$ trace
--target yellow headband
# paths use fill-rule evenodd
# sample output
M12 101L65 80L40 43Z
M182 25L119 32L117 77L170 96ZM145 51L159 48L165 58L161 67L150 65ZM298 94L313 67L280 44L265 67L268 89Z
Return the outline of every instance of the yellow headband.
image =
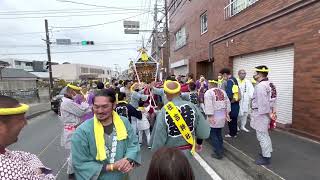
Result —
M131 92L134 91L134 88L137 83L134 83L130 88Z
M0 108L0 115L15 115L22 114L28 111L29 107L28 105L24 104L20 104L20 106L19 107L11 108Z
M213 83L218 84L220 82L213 80L208 80L209 83Z
M67 84L67 88L68 87L74 90L80 91L82 88L71 84Z
M260 69L259 69L255 68L255 71L260 72L269 72L271 70L269 69L264 68Z
M180 92L181 88L180 82L179 84L177 81L175 81L168 80L164 82L164 91L169 94L175 94L179 92ZM175 89L169 89L167 86L167 84L170 82L172 82L177 84L177 88Z

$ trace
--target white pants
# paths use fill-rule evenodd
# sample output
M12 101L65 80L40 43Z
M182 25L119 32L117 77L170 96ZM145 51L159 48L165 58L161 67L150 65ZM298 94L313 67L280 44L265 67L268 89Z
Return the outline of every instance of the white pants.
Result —
M74 172L73 166L72 163L72 159L71 150L69 156L67 160L68 161L67 166L67 174L73 174Z
M241 129L245 128L248 118L248 112L244 112L242 116L238 116L238 124L240 129Z
M272 146L271 138L270 137L268 132L256 131L256 135L258 140L259 141L262 152L263 157L271 157L271 152L273 151Z
M131 117L131 124L133 131L133 132L136 136L137 132L137 119L135 117Z
M140 130L139 133L139 143L142 143L143 133L145 134L147 138L147 143L149 147L150 145L150 129L146 129L148 130Z

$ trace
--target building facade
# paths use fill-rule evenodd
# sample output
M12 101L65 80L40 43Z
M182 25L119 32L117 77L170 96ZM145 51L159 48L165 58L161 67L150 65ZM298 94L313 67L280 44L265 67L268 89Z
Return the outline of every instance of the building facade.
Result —
M236 76L238 70L243 69L247 70L247 77L252 78L253 68L258 65L267 65L271 70L269 76L278 89L278 108L279 124L286 127L290 127L294 131L320 140L320 117L319 113L320 107L320 98L313 95L320 93L320 80L319 76L320 68L320 42L320 1L314 0L205 0L198 1L191 0L172 0L168 3L170 30L172 34L170 41L170 66L173 73L191 72L198 78L201 74L209 78L216 78L220 69L224 67L230 67Z
M52 72L53 76L59 79L63 79L67 81L88 80L98 80L103 81L110 80L113 74L112 69L107 67L90 65L78 64L61 64L57 65L52 65Z
M8 62L10 65L6 68L22 69L29 72L47 72L48 70L48 66L47 61L39 61L35 60L21 59L12 58L9 58L5 59L1 59L1 61ZM55 65L59 63L53 62L50 63L53 65Z

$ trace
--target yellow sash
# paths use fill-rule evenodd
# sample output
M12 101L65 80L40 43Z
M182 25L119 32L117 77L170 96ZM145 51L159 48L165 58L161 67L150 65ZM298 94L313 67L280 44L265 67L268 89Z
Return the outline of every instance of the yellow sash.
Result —
M182 116L177 107L171 102L168 102L164 107L166 111L172 119L179 131L182 135L185 140L190 144L192 145L192 149L191 151L192 155L194 154L195 150L195 141L189 128Z
M95 115L94 116L94 133L96 145L97 152L96 156L96 160L101 161L105 160L107 158L106 155L105 143L104 134L104 130L103 126L99 120L97 119ZM124 123L121 119L119 115L114 111L113 112L113 123L115 127L117 136L117 140L120 141L126 139L127 139L128 134Z

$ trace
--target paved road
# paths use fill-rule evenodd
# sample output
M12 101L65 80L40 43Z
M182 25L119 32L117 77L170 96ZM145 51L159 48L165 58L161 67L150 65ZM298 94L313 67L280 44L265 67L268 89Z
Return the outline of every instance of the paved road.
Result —
M57 175L57 180L63 180L67 179L66 172L66 163L67 152L60 145L60 136L62 128L61 123L58 118L56 114L52 112L48 112L32 119L29 121L28 125L24 128L19 137L19 141L15 144L10 147L10 149L14 149L26 151L33 153L38 155L42 162L47 166L53 169L53 173ZM146 147L142 147L142 159L143 165L135 170L131 175L131 179L136 180L141 180L145 179L148 169L152 154ZM212 179L206 171L201 167L199 163L195 161L192 165L196 178L200 180L208 180Z

